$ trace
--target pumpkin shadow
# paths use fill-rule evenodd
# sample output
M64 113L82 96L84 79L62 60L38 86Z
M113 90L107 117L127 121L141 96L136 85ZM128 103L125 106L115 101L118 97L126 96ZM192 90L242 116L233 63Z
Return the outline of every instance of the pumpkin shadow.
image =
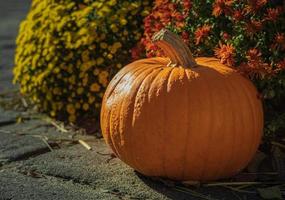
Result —
M201 199L224 200L242 200L240 199L260 200L260 197L255 194L247 194L243 193L235 192L229 189L222 187L213 187L209 188L197 187L186 187L184 186L180 183L168 182L171 184L167 184L168 181L166 180L166 184L160 181L147 177L136 171L135 170L135 174L139 177L139 179L143 182L153 190L165 196L170 199L175 200L197 200Z

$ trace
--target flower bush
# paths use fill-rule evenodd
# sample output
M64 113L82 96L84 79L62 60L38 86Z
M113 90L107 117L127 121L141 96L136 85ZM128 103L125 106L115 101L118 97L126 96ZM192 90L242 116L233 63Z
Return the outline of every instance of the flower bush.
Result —
M147 16L151 1L142 0L132 1L125 0L121 1L113 0L34 0L27 18L21 23L18 37L16 42L17 46L15 59L14 78L14 83L19 83L21 93L31 98L41 111L48 113L52 117L66 121L75 122L87 116L98 117L101 100L104 90L113 74L130 60L130 53L129 49L141 38L143 16Z
M260 97L264 99L266 123L266 127L265 132L267 136L276 136L280 133L285 131L285 68L285 3L281 0L243 0L239 1L231 0L209 0L205 1L191 0L156 0L153 8L150 14L144 19L144 35L137 47L132 50L132 54L135 59L146 53L147 57L156 56L160 56L164 54L151 42L151 38L154 33L164 27L166 27L180 35L188 46L190 47L195 56L216 56L223 63L229 66L236 67L240 72L254 81L261 93Z

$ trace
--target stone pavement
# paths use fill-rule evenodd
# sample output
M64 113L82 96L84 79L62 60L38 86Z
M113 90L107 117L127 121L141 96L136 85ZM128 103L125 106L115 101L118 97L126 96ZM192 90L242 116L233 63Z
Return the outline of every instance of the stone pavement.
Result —
M200 192L213 197L208 199L244 199L243 195L227 190L223 190L215 188L207 189L188 190L183 187L153 181L137 173L116 158L110 160L110 151L106 146L103 140L93 136L81 135L77 135L73 139L70 133L62 133L49 123L40 119L27 119L17 124L17 120L23 113L15 111L6 111L0 108L0 200L24 200L43 199L47 200L62 199L165 199L205 199L205 196L201 196ZM15 47L14 43L19 23L24 17L29 8L30 0L0 0L0 93L4 91L8 91L16 87L11 84L12 77L13 57ZM77 142L79 138L87 142L93 149L89 151ZM250 199L260 199L254 194L247 197Z

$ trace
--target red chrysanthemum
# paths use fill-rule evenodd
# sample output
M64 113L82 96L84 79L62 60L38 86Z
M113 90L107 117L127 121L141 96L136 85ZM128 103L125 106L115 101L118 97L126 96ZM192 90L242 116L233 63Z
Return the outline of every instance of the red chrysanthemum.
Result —
M183 0L183 4L182 2L183 8L187 11L189 11L192 7L192 2L189 0Z
M231 37L227 32L223 32L222 34L222 38L225 40L227 40L231 39Z
M269 8L268 7L267 12L265 19L266 20L275 22L277 19L280 13L280 9L276 8Z
M189 33L187 31L183 31L181 35L182 38L185 43L188 44L189 42Z
M276 66L278 66L276 68L276 72L278 72L284 70L285 70L285 57L284 59L278 62Z
M261 56L262 56L261 52L258 49L254 48L249 50L248 51L246 57L248 61L241 64L239 68L240 71L247 76L251 77L252 78L263 78L274 73L271 66L263 61Z
M232 15L232 16L235 21L239 21L243 19L244 17L244 11L242 10L235 10Z
M245 30L246 28L246 33L249 35L253 35L257 32L261 30L263 26L262 22L257 20L250 20L246 25Z
M277 33L275 37L275 42L279 44L284 44L285 42L285 34L283 33Z
M283 50L285 50L285 34L283 33L277 33L275 36L275 44L273 44L275 50L276 47L279 47Z
M230 12L231 14L231 7L230 7L233 3L235 1L231 0L215 0L215 2L213 6L213 9L212 14L216 17L217 17L223 13L226 13L224 14L229 15Z
M245 10L248 11L246 12L250 14L251 13L255 13L259 10L266 4L268 0L248 0L248 5L246 5Z

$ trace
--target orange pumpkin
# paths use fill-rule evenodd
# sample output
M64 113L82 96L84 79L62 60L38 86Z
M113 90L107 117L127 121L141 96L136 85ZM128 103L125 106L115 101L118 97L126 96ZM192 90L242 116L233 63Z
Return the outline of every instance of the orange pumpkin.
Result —
M157 57L139 60L132 63L123 68L111 81L104 96L101 113L101 126L104 138L107 143L120 159L144 175L170 178L176 180L191 180L208 181L228 177L237 173L247 165L255 153L260 143L263 127L263 115L262 104L252 83L234 70L220 63L218 59L202 57L194 59L188 47L174 34L165 29L154 35L154 40L164 51L168 58Z

